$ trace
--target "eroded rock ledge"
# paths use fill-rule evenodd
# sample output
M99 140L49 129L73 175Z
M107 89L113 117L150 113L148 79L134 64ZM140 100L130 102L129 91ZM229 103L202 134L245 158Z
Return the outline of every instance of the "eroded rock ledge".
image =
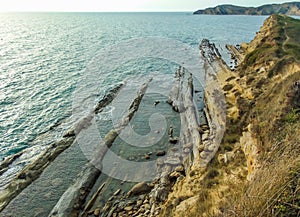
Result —
M204 67L209 75L208 79L206 103L210 110L208 114L213 115L218 107L217 102L212 101L222 94L225 98L226 124L226 131L216 156L206 170L195 169L190 171L183 180L176 182L166 202L162 206L161 216L185 216L187 212L191 216L293 216L299 213L299 204L294 196L299 193L299 161L299 131L299 91L299 82L300 74L298 49L300 44L299 37L295 32L299 32L300 22L286 16L278 15L271 15L264 23L254 40L248 44L244 43L238 46L227 46L227 50L231 50L234 66L230 68L222 64L217 55L212 57L210 52L200 52L207 60ZM200 48L214 47L214 45L206 41ZM214 85L216 80L220 86L216 91L209 89ZM209 120L216 121L220 117L207 115Z
M24 161L23 157L29 161L29 164L25 166L22 170L14 175L9 182L1 186L0 195L0 212L5 208L10 201L14 198L24 189L40 176L40 175L49 164L58 156L65 150L69 148L73 144L75 140L76 133L78 134L83 128L89 125L94 113L98 113L99 111L110 103L120 90L123 84L119 84L114 88L107 93L96 105L94 110L91 114L75 123L73 127L64 133L61 139L46 146L41 148L39 147L36 148L42 150L35 151L36 147L31 147L26 150L9 157L3 160L0 165L0 176L4 174L16 160Z
M175 145L166 152L166 157L157 159L157 178L151 182L142 182L135 185L128 193L117 190L103 208L97 208L97 202L92 206L88 202L90 210L85 209L82 215L87 216L93 215L106 217L107 216L157 216L162 215L165 211L165 204L170 196L174 185L185 180L187 175L193 170L204 169L213 157L219 148L220 140L224 132L225 120L224 102L219 89L218 83L215 78L217 70L221 67L225 67L224 62L221 57L215 46L207 40L203 40L200 47L200 54L204 61L205 75L208 82L206 83L205 92L206 107L204 108L207 119L205 123L199 123L199 108L195 105L196 97L193 80L193 75L189 74L185 69L181 67L176 71L172 87L167 102L171 105L173 110L179 113L181 124L181 130L178 138L173 137L173 129L169 128L169 141ZM91 202L95 201L93 196ZM97 190L96 194L100 193Z
M158 216L161 212L162 206L167 200L174 184L183 179L192 169L205 168L215 154L219 147L219 139L223 131L224 121L222 98L218 91L215 78L217 69L224 64L216 47L207 40L203 40L200 47L201 57L204 61L205 76L207 80L204 95L202 90L195 90L193 75L181 67L176 71L172 87L167 102L170 106L170 110L176 111L180 120L181 126L179 136L174 135L172 125L168 130L168 141L171 145L169 149L157 152L156 169L157 176L153 181L138 183L129 190L117 189L109 200L103 206L99 202L103 189L110 184L105 182L98 186L97 181L101 175L101 169L102 161L107 151L113 144L122 131L129 123L137 111L149 84L151 80L141 86L126 113L116 126L108 132L100 144L95 147L95 151L91 161L86 164L74 183L65 192L50 213L49 216L116 216L120 215L127 216L141 216L145 215ZM33 162L19 173L2 192L1 199L2 203L1 210L20 192L34 181L53 160L62 152L72 145L81 131L89 127L92 123L92 119L111 103L121 90L122 84L114 88L100 100L93 111L88 115L80 120L72 127L64 133L61 141L51 145ZM5 172L9 165L23 153L21 153L8 159L1 164L1 171ZM202 95L206 98L206 107L202 109L196 103L196 98L201 99ZM204 111L206 118L205 122L200 122L200 114ZM160 102L154 102L155 107ZM11 190L17 187L17 191ZM149 154L146 159L150 158Z

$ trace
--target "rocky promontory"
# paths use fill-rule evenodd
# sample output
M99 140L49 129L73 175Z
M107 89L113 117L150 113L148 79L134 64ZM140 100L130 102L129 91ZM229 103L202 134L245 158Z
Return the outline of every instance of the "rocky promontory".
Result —
M220 59L211 42L204 40L200 47L200 51L204 47L211 47L210 52L200 52L206 63L204 68L209 75L216 71L215 78L221 87L226 103L226 130L219 149L215 156L205 169L192 169L183 180L177 182L163 207L161 216L189 216L193 217L201 216L299 216L300 174L300 124L300 42L299 38L300 30L300 21L284 15L272 15L266 20L254 39L249 43L244 43L235 46L227 45L232 57L230 68ZM206 105L212 108L209 99L214 99L206 93Z
M244 7L226 4L227 5L220 5L218 6L195 11L194 14L218 15L263 15L282 14L299 16L300 14L300 2L288 2L290 3L276 4L271 4L263 5L259 7Z

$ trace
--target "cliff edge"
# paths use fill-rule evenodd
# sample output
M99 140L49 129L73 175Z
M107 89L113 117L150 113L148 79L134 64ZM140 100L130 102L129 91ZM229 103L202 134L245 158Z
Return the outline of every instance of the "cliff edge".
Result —
M175 184L167 201L163 206L162 216L184 216L188 213L192 216L299 216L300 210L300 156L300 64L300 21L284 15L272 15L266 20L254 39L250 43L237 46L226 46L232 52L232 63L236 64L230 69L218 58L207 60L207 69L213 68L219 72L215 75L225 96L227 110L226 121L226 130L219 150L206 169L192 169L185 178ZM200 52L203 58L206 52Z

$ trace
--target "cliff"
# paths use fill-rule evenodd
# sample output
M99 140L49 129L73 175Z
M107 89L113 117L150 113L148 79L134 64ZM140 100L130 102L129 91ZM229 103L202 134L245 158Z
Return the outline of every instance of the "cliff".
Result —
M207 51L201 51L201 55L206 61L205 71L210 73L215 71L216 79L221 87L225 97L227 110L226 121L226 130L218 152L206 168L196 169L190 171L185 178L174 185L173 190L163 208L162 216L185 216L187 212L191 216L299 216L300 172L300 124L300 42L299 38L300 28L300 21L283 15L272 15L266 20L254 39L250 43L235 47L228 44L227 48L231 51L233 60L236 65L230 69L224 63L216 53L214 58L208 58ZM208 108L212 108L208 100L209 96L207 94L206 103ZM203 41L200 47L200 51L207 42ZM215 52L211 49L210 55ZM209 43L210 48L214 45Z
M203 10L198 10L194 12L194 14L198 14L217 15L264 15L279 14L294 15L299 16L300 14L300 2L289 2L291 3L275 4L269 4L258 7L244 7L232 5L221 5L211 8L207 8Z

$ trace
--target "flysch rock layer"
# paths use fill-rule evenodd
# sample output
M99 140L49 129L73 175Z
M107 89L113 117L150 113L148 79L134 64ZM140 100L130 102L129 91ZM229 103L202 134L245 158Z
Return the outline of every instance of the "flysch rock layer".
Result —
M68 189L62 196L56 205L50 213L49 216L78 216L87 196L101 173L101 163L106 153L122 130L129 122L139 107L139 105L147 89L148 83L151 82L151 78L148 82L143 84L137 94L137 95L131 104L127 113L121 120L117 126L109 132L97 147L91 161L86 164L82 172L78 176L74 184L68 188Z
M157 163L157 178L151 182L137 183L128 193L117 190L112 198L101 209L97 204L97 198L101 196L101 192L106 183L99 185L87 202L87 197L95 186L96 181L101 174L101 163L107 151L125 126L127 126L137 110L147 88L148 83L143 84L132 103L128 111L113 130L109 131L101 143L95 147L95 151L91 161L86 164L84 168L75 181L65 192L52 210L49 216L144 216L157 216L161 214L162 205L168 198L174 184L183 179L188 172L195 168L205 168L217 151L224 132L225 118L224 100L220 90L216 77L216 73L221 69L230 70L221 58L221 56L216 47L207 40L203 40L200 46L200 56L204 62L203 71L198 73L205 73L205 112L207 124L200 123L199 119L200 115L195 104L195 95L193 75L189 73L181 67L176 71L172 89L170 90L168 102L173 110L179 113L181 124L181 129L179 138L173 136L172 128L169 129L169 141L174 146L166 152L159 152ZM92 113L81 120L63 135L63 139L68 141L71 146L76 137L81 131L89 126L95 114L100 113L105 106L109 105L121 89L122 85L119 85L103 98L97 105ZM14 192L11 197L5 196L10 199L12 198L19 192ZM7 165L15 158L7 159ZM68 147L57 149L62 151ZM31 180L26 184L31 184ZM22 186L21 190L27 186ZM4 199L5 203L9 201Z
M39 177L46 167L58 156L65 150L72 146L75 140L76 133L78 134L84 127L88 126L95 113L99 113L103 107L111 103L120 90L124 84L120 84L111 90L97 103L93 112L75 123L73 127L64 133L61 139L47 146L42 148L37 148L43 150L36 154L35 147L31 147L23 151L5 159L0 165L0 180L2 179L1 175L5 175L5 173L15 161L19 160L24 161L23 157L27 159L26 161L29 161L29 164L25 166L22 170L15 174L7 184L1 187L0 192L0 212L8 205L10 201L16 197L20 192L28 186L35 180Z

